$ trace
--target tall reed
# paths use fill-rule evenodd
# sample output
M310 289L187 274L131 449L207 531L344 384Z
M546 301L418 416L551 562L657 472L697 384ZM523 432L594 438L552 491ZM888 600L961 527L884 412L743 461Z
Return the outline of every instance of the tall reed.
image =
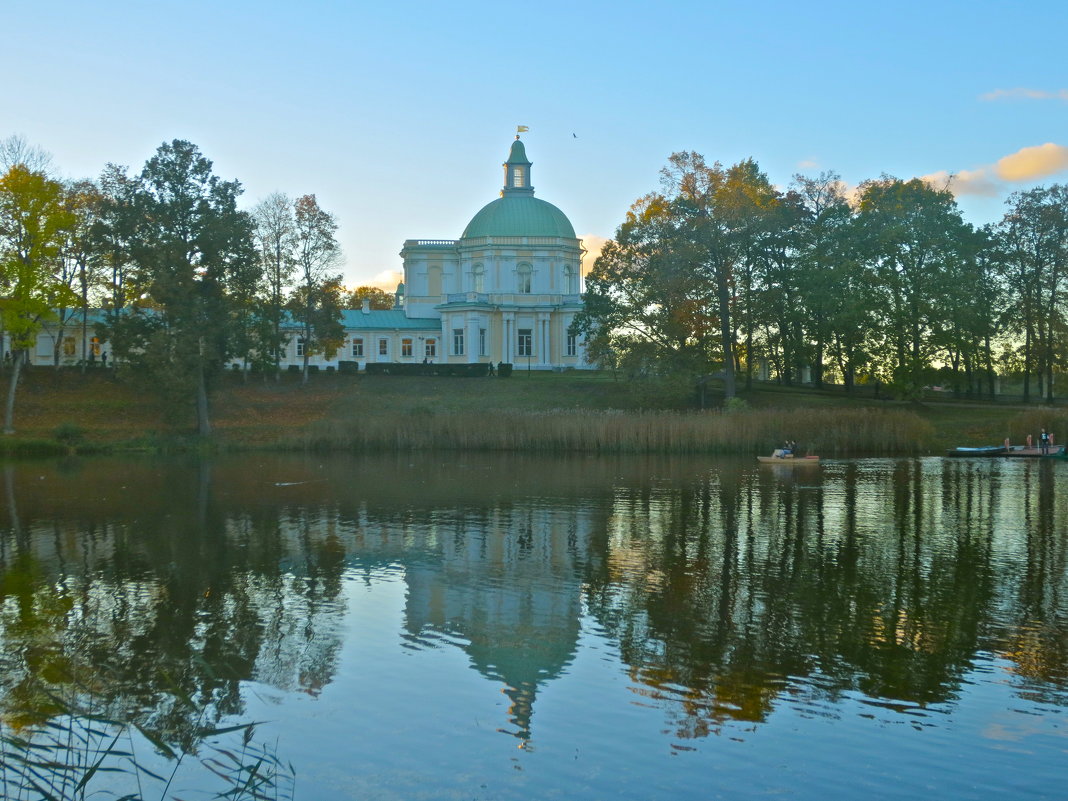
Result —
M119 797L113 790L117 783L131 790L121 797L127 801L171 800L182 765L191 762L215 776L224 789L205 797L238 801L278 801L295 796L295 772L291 765L282 762L271 747L254 741L255 723L221 727L202 725L195 731L197 744L205 749L198 754L131 720L106 713L98 698L76 701L71 697L46 691L53 714L41 722L10 723L0 718L0 797L7 801L79 801L104 795ZM182 693L171 701L190 705L193 713L203 717L206 708L197 708L194 701ZM154 748L158 758L146 758L138 753L138 746ZM231 734L238 737L236 744L226 740Z
M926 449L933 434L932 425L912 412L870 410L768 410L700 413L567 410L537 412L435 413L429 410L407 415L384 413L364 415L343 423L319 423L306 434L285 443L289 447L322 450L483 450L545 452L625 453L766 453L788 439L797 441L800 450L827 455L870 454L912 454Z

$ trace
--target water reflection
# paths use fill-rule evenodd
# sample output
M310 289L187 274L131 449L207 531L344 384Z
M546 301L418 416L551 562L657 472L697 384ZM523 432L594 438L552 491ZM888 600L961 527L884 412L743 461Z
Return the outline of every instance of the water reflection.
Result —
M343 653L350 577L374 586L385 574L403 576L406 592L399 642L408 650L462 649L474 670L507 696L507 713L495 726L525 744L535 736L538 696L577 659L584 628L610 638L638 703L660 709L677 749L730 726L761 725L782 705L833 716L844 697L861 697L876 717L904 715L924 726L953 706L977 665L1004 659L1019 698L1063 706L1068 700L1067 505L1064 464L986 460L873 460L830 462L814 473L778 472L739 462L547 460L510 457L412 458L384 459L262 458L213 462L95 461L5 466L0 524L0 708L7 723L41 722L56 712L42 687L64 685L105 698L110 709L169 739L193 742L200 722L166 700L176 693L199 699L218 718L243 714L242 682L251 680L315 698L335 679Z

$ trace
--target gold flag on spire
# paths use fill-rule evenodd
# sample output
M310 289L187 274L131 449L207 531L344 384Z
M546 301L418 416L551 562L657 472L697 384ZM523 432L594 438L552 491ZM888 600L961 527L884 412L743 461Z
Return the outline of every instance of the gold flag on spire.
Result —
M524 125L520 125L518 126L517 127L517 133L520 133L529 131L529 127Z

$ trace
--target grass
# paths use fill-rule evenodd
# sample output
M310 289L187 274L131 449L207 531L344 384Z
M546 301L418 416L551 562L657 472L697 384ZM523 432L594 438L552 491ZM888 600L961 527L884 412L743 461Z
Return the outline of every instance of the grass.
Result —
M169 411L150 396L106 373L36 368L25 373L16 398L16 435L0 438L0 454L49 455L69 452L190 450L204 447L228 449L295 448L375 450L446 448L540 451L616 452L764 452L786 438L797 440L804 448L828 455L872 453L939 453L952 446L1000 443L1006 436L1018 443L1044 426L1068 440L1068 412L977 403L908 404L850 397L838 392L762 385L743 396L748 409L729 413L686 410L691 398L659 396L606 373L587 371L552 373L517 371L510 379L318 374L304 387L297 376L285 374L277 381L226 375L212 398L213 441L205 443L193 436L192 407ZM6 391L6 375L0 377L0 391Z

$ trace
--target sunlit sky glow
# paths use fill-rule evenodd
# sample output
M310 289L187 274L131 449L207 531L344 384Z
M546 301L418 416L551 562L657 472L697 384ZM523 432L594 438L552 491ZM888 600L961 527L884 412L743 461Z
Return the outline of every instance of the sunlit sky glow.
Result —
M633 200L658 186L658 172L672 151L693 150L728 164L750 156L783 188L794 174L835 170L851 186L885 173L902 178L925 176L941 184L951 175L966 218L977 225L999 218L1009 192L1068 179L1068 59L1063 55L1068 3L1039 1L1018 5L992 2L663 2L404 2L136 1L6 0L0 63L4 80L0 139L16 133L52 154L61 176L96 177L108 161L138 170L161 142L181 137L197 144L223 178L241 180L247 207L273 191L315 195L339 220L347 283L391 282L405 238L457 238L468 221L502 187L501 167L517 125L523 124L536 195L560 207L590 244L613 234Z

